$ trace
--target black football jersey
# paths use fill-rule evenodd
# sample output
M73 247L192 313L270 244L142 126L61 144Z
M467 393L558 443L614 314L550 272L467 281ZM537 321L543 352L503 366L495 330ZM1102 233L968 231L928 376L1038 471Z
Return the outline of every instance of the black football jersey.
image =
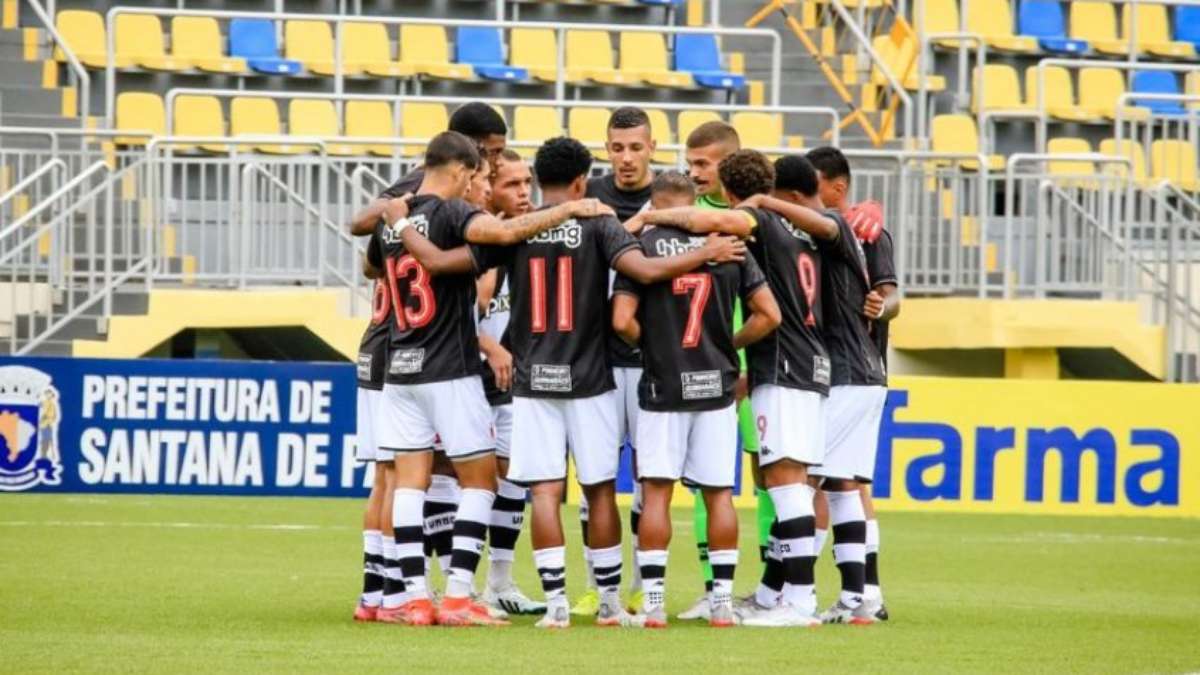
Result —
M624 222L647 207L651 196L650 184L640 190L630 191L622 190L617 187L614 174L602 176L590 179L587 185L587 197L595 198L615 211L619 220ZM640 350L630 345L610 330L608 342L613 367L623 367L638 368L642 366ZM609 280L615 282L616 277L615 272Z
M753 239L747 242L749 250L768 280L781 311L781 324L772 334L746 348L750 388L762 384L770 384L827 394L831 379L831 363L822 335L824 309L821 296L823 260L814 238L774 212L760 209L744 209L753 215L756 221Z
M824 213L838 223L839 235L834 241L818 241L822 256L822 298L825 321L823 333L832 365L832 385L886 385L884 365L870 333L870 322L863 314L863 308L870 285L865 254L856 236L841 215L833 211Z
M385 226L380 233L386 256L386 277L392 302L386 382L393 384L417 384L455 379L481 373L476 325L476 277L474 273L432 276L404 249L398 233ZM464 245L467 223L480 212L462 200L445 200L432 195L419 195L410 202L409 223L438 247L447 250Z
M734 388L740 371L737 352L734 346L733 314L736 300L747 298L767 282L753 256L740 263L706 264L673 280L642 286L623 276L618 278L615 293L635 293L639 298L637 315L641 328L641 347L644 357L644 367L638 389L640 408L654 411L701 411L725 408L734 402ZM705 246L705 237L694 236L670 227L659 227L645 232L641 244L649 257L667 257Z
M511 351L507 330L510 318L511 298L507 268L502 266L497 269L496 287L492 298L481 314L479 321L479 334L486 334L495 339L503 346ZM485 393L490 405L495 406L512 403L512 389L505 391L497 388L494 374L489 364L483 358L483 381Z
M368 389L380 390L383 386L390 326L391 301L385 278L375 279L373 287L371 317L361 339L357 360L357 381L359 386ZM380 236L382 230L385 226L381 220L374 234L370 237L367 248L367 258L372 266L380 270L386 269Z
M511 310L508 334L514 356L514 395L543 398L581 398L597 395L615 388L606 341L611 323L609 309L609 271L617 258L637 246L637 242L612 215L591 218L571 219L512 248L509 272Z
M383 191L379 196L382 198L397 198L409 193L415 194L419 188L424 178L424 170L419 168L406 174Z
M890 232L884 230L875 242L862 244L865 256L868 273L872 290L884 284L898 284L894 263L893 242ZM886 374L889 322L878 320L871 323L871 336L885 368L884 375L886 379Z

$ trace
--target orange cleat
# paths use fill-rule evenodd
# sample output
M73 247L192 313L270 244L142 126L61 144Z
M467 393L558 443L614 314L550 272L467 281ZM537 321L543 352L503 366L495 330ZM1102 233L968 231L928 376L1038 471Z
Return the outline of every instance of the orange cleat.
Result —
M377 619L377 613L381 608L377 606L370 606L359 603L356 607L353 616L353 620L357 622L375 622Z
M376 620L380 622L413 626L430 626L435 624L435 609L430 599L424 598L410 601L397 608L382 608L378 611Z
M511 625L508 621L491 617L486 607L473 602L467 597L446 597L442 602L437 612L437 624L444 626L458 627L477 626L506 626Z

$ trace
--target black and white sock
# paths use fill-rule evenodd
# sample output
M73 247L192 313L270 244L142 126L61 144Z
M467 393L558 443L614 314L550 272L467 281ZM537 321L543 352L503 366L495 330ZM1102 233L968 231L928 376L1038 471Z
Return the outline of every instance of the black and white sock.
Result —
M815 522L813 507L813 489L802 483L773 487L769 491L776 510L777 539L783 571L784 581L782 601L808 615L815 614L814 577L815 557L813 553Z
M733 586L733 581L738 558L738 549L711 550L709 555L713 571L713 586L710 598L710 603L715 606L732 602Z
M882 601L882 595L878 569L878 556L880 545L880 537L878 520L873 518L866 521L865 562L865 577L864 596L868 599Z
M425 571L423 514L425 499L425 491L406 488L399 488L394 491L393 512L393 520L396 555L405 593L412 599L428 599Z
M636 553L639 541L638 532L642 508L642 487L640 483L635 483L634 488L630 519L632 550ZM636 562L632 566L630 592L635 593L642 589L642 580L640 571L640 567Z
M585 563L587 588L590 590L596 590L597 586L589 539L588 529L589 519L589 507L585 495L580 495L579 515Z
M461 492L461 497L453 529L452 553L450 563L450 572L446 587L446 598L468 597L473 589L474 578L485 544L492 508L496 495L492 491L474 488L464 488Z
M427 491L423 509L424 519L424 554L429 561L437 559L439 570L443 576L448 576L450 568L450 559L453 547L453 532L456 513L458 509L461 493L456 480L449 476L434 475Z
M396 544L394 536L385 536L382 547L384 552L382 606L387 609L394 609L403 605L407 600L406 588L401 571Z
M644 594L643 603L643 612L648 614L655 609L664 605L665 601L665 574L668 557L668 550L638 550L636 555L637 563L641 570Z
M381 532L377 530L363 530L363 587L359 602L363 605L369 607L378 607L382 601L385 568L383 552L383 538Z
M782 596L785 580L783 561L779 548L778 536L779 528L778 516L770 528L767 554L760 583L755 593L755 598L758 605L762 607L775 607L779 602Z
M841 602L849 607L854 608L862 603L865 581L865 557L866 523L860 493L856 490L839 492L826 492L829 502L834 557L842 579Z
M498 491L492 507L490 525L488 533L489 561L488 586L494 590L502 590L512 585L512 566L516 546L524 521L526 489L501 478L498 483Z
M591 553L597 585L602 597L610 599L619 596L622 570L622 552L621 545L601 549L592 549Z
M558 547L534 550L534 561L541 583L546 603L551 606L566 604L566 588L565 547Z

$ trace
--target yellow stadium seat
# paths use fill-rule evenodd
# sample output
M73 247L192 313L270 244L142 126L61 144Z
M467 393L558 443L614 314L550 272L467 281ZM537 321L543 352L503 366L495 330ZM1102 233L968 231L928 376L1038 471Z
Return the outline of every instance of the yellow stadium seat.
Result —
M565 57L567 77L571 82L592 81L600 84L617 85L636 85L640 83L640 78L614 68L611 43L607 32L594 30L568 30L566 36L566 52Z
M966 115L958 114L944 114L934 116L931 125L932 152L954 153L978 154L980 150L978 130L974 118ZM987 157L989 171L998 171L1004 169L1004 159L994 154ZM978 159L956 160L964 168L971 170L980 169Z
M592 153L597 159L608 160L608 153L603 147L607 140L607 124L611 112L603 108L585 107L574 107L569 110L568 117L568 135L589 146ZM590 147L596 144L600 147Z
M245 135L262 135L267 136L282 135L281 126L276 103L273 99L254 97L236 97L231 101L230 116L230 135L235 137ZM240 145L242 149L249 148L265 153L286 155L304 153L311 150L311 146L289 144L253 143Z
M1160 4L1140 3L1136 6L1137 32L1135 37L1138 49L1154 55L1169 58L1179 58L1192 59L1196 58L1196 50L1192 43L1172 40L1168 24L1166 5ZM1123 7L1122 17L1123 35L1127 40L1130 36L1130 23L1135 13L1135 5L1127 3Z
M1200 96L1200 71L1193 70L1186 75L1185 79L1184 94L1195 96ZM1185 104L1189 109L1196 110L1200 110L1200 101L1193 101Z
M1200 176L1198 176L1196 148L1190 142L1178 140L1159 140L1152 143L1150 149L1150 159L1151 177L1155 182L1166 180L1183 190L1192 192L1200 191Z
M1126 92L1123 74L1117 68L1087 67L1079 70L1079 109L1096 118L1115 119L1118 100ZM1123 118L1127 120L1146 118L1150 112L1146 109L1126 105L1123 111Z
M1022 99L1016 70L1011 66L1003 64L989 64L984 66L982 77L983 98L982 103L983 110L991 112L1010 113L1031 113L1028 105ZM977 66L972 73L973 94L971 105L971 112L977 112L980 106L978 87L979 70Z
M917 31L921 34L946 33L955 33L960 32L960 24L959 9L957 0L924 0L923 6L924 10L923 15L917 16L915 23ZM958 48L960 40L940 38L933 41L936 46L948 48ZM923 5L919 3L914 7L919 8Z
M167 56L164 47L161 22L157 16L134 14L118 14L115 18L115 49L118 57L140 67L152 70L175 72L191 69L191 65L187 60L174 56Z
M409 77L415 74L414 69L393 59L391 47L386 27L378 23L346 23L343 28L342 53L348 68L379 77Z
M555 31L548 29L526 28L514 28L510 35L510 65L527 69L533 79L549 83L556 82L557 64L557 43Z
M56 29L77 58L83 65L94 68L105 68L107 64L106 46L106 33L104 21L99 13L86 10L64 10L57 13L55 24ZM114 55L114 66L122 68L130 67L134 64L126 57ZM56 47L54 54L55 61L66 62L65 53Z
M1146 163L1146 152L1140 143L1126 139L1119 141L1115 139L1103 139L1098 147L1101 154L1127 157L1131 161L1134 180L1139 184L1145 186L1149 184ZM1106 174L1124 177L1128 172L1124 165L1113 163L1108 163L1103 167Z
M742 148L769 149L784 147L783 119L779 113L749 112L737 112L730 116L730 123L738 133Z
M164 102L158 94L138 92L123 92L116 97L116 127L118 131L137 132L144 132L155 135L166 135L166 119ZM118 145L145 145L150 138L144 136L118 136L113 141Z
M1066 68L1059 66L1045 66L1044 71L1044 110L1051 116L1059 120L1075 122L1096 122L1100 119L1091 111L1076 105L1074 90L1070 73ZM1037 66L1029 66L1025 72L1025 84L1028 104L1033 110L1038 110L1038 87Z
M220 103L216 97L210 96L187 95L177 97L174 104L172 134L178 136L226 136L225 117ZM220 153L228 152L229 148L226 144L200 144L201 149L209 152ZM181 150L191 150L193 146L178 145L174 148Z
M563 131L558 112L555 108L544 106L517 106L514 112L513 141L541 143L550 138L563 135ZM514 149L524 157L532 157L536 152L536 148L527 147Z
M345 135L351 137L393 138L397 136L392 109L388 103L383 101L365 101L351 100L345 104ZM381 156L391 156L400 150L399 146L384 144L371 144L362 149L371 154Z
M1036 39L1030 36L1014 35L1013 30L1013 20L1012 9L1009 0L970 0L967 6L966 17L966 32L981 34L989 49L1019 53L1033 53L1038 51L1038 44Z
M317 74L331 76L335 74L336 67L334 53L334 41L331 26L324 21L290 20L285 23L285 57L302 63L307 70ZM348 63L343 63L343 75L357 75L362 71Z
M1129 53L1127 41L1117 35L1116 15L1114 5L1108 1L1075 0L1071 3L1069 21L1070 38L1087 40L1094 51L1111 55L1125 55Z
M474 70L470 65L451 63L449 45L444 27L433 25L415 25L407 24L400 27L400 62L411 68L418 74L440 79L465 80L474 78Z
M670 70L665 40L661 33L638 32L622 32L620 36L620 70L635 79L639 79L649 84L664 87L691 87L695 85L691 73Z
M659 148L673 143L673 136L669 119L665 111L656 109L647 109L646 113L650 121L652 138ZM677 159L677 152L670 150L659 149L654 152L653 161L666 164L674 164Z
M216 73L240 73L246 71L247 66L244 59L225 55L221 36L216 19L209 17L173 17L171 25L172 43L172 54L177 58L188 61L196 68L202 71Z
M293 136L310 136L328 139L339 135L337 115L333 102L328 100L295 99L289 102L288 113L288 122L289 134ZM356 148L344 143L327 141L326 150L327 155L343 156L356 154ZM305 146L312 151L317 151L317 146Z
M873 39L872 46L894 75L907 90L917 91L920 87L920 79L917 74L916 47L914 40L900 35L898 31L894 31L890 34L877 36ZM945 89L945 78L940 75L926 74L925 79L926 90L930 92L939 92ZM872 82L877 85L886 85L887 81L880 67L876 66L872 68Z
M401 104L401 133L403 137L423 140L427 140L446 130L448 126L448 115L445 105L440 103L423 103L405 102ZM407 145L402 147L402 153L409 156L423 154L425 145Z
M1052 160L1047 163L1048 170L1051 175L1077 177L1095 175L1096 171L1094 163L1090 161L1072 160ZM1081 154L1093 152L1087 139L1069 137L1058 137L1049 140L1047 146L1047 153L1053 155Z
M711 121L721 121L721 117L718 113L710 111L697 111L687 110L679 113L677 120L678 132L678 136L680 143L686 145L687 139L694 130L701 125Z

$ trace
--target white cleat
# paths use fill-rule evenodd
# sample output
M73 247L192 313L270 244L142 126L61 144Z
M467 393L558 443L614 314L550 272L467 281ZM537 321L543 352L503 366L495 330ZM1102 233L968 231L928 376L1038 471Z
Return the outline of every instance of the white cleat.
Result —
M888 620L888 613L881 597L865 598L863 602L859 607L854 610L855 617L869 619L875 622Z
M500 606L488 603L486 594L482 595L472 590L470 597L472 603L479 605L486 609L490 618L495 619L508 619L508 612Z
M706 594L700 597L692 607L676 616L678 620L698 620L709 621L711 617L711 610L709 596Z
M761 607L757 605L743 607L740 616L740 624L744 626L777 628L790 627L814 627L822 624L820 619L788 604L783 604L770 608Z
M852 608L846 605L839 599L834 605L820 615L820 622L827 624L831 624L835 623L855 625L869 625L877 622L873 616L859 616L857 612L857 608Z
M482 597L483 605L499 609L511 615L536 615L543 614L548 610L545 603L535 601L526 596L515 584L510 584L506 587L498 590L488 587Z
M595 620L595 625L604 627L627 626L633 625L633 616L624 610L621 606L620 598L616 596L609 598L602 598Z
M545 614L540 620L535 623L535 628L548 629L565 629L570 627L570 607L564 603L548 606Z
M665 610L661 605L653 608L648 612L630 616L630 621L627 625L631 627L654 629L665 629L668 625L667 615Z

